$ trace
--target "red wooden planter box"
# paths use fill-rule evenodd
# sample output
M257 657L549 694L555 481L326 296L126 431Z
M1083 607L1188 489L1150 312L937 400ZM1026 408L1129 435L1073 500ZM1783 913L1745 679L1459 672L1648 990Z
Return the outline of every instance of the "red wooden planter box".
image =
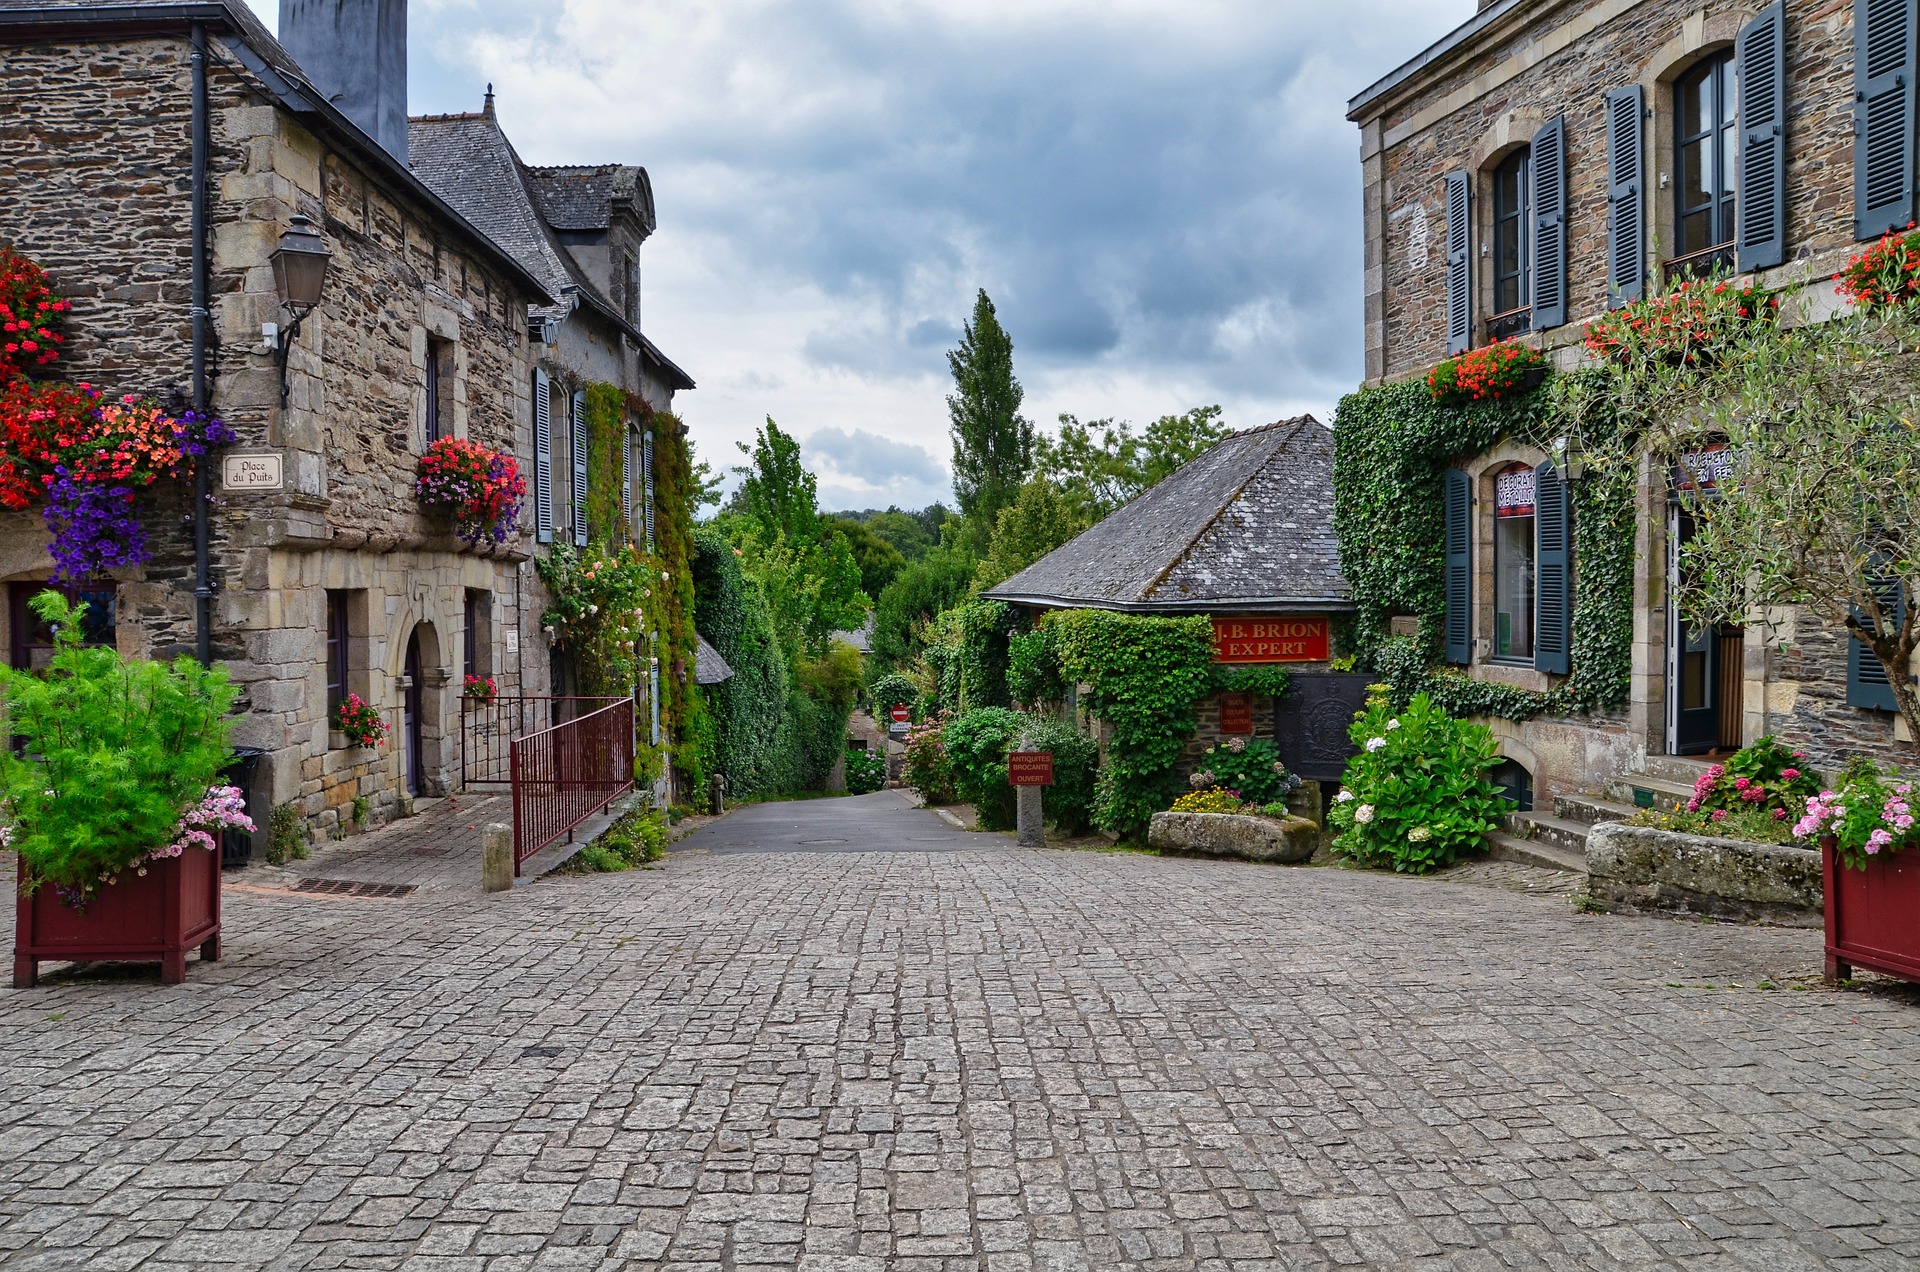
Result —
M95 893L82 913L64 906L54 886L41 886L29 894L23 888L17 893L13 985L18 989L36 985L39 961L160 962L162 983L175 984L184 981L187 951L198 946L204 961L220 958L221 904L220 851L190 848L177 857L151 861L143 877L130 870Z
M1920 983L1920 850L1903 851L1887 858L1870 860L1864 871L1846 867L1840 860L1831 838L1822 841L1824 885L1826 975L1830 979L1848 978L1855 966Z

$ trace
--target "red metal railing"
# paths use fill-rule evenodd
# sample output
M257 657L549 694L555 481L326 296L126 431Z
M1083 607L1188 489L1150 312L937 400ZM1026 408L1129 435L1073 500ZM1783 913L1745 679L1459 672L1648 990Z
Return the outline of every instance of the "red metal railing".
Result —
M610 697L573 697L527 696L523 697L497 697L489 703L462 700L461 733L462 783L468 789L511 784L510 741L550 728L622 699Z
M572 830L591 815L602 810L634 785L634 705L631 699L622 699L549 728L512 739L508 749L515 843L515 874L527 859Z

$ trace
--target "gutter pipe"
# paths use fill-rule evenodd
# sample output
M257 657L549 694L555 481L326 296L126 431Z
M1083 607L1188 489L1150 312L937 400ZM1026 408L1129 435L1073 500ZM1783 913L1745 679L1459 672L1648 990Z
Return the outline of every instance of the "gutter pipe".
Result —
M191 28L192 122L191 226L192 242L192 408L202 417L209 415L208 350L210 332L208 234L208 168L210 148L207 89L207 45L205 24L194 22ZM210 455L204 453L196 459L194 471L195 630L196 658L203 667L211 666L211 588L208 512Z

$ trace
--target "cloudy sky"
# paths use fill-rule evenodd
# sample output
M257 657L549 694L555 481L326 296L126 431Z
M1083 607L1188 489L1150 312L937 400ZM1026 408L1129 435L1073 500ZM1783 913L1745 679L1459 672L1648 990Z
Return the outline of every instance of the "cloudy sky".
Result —
M1347 98L1471 14L1472 0L687 0L411 0L410 97L414 113L476 110L490 81L505 129L529 163L627 162L649 169L660 222L643 255L644 328L701 386L676 402L704 457L727 463L766 415L803 438L827 507L917 506L948 494L947 353L983 286L1012 335L1029 418L1050 428L1060 412L1141 421L1217 401L1236 428L1331 405L1361 375L1358 137L1342 116ZM278 0L249 0L271 26Z

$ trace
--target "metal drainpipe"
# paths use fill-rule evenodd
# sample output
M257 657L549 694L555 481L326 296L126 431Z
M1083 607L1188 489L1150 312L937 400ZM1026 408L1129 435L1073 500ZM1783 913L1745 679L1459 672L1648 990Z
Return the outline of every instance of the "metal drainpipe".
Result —
M192 126L192 390L194 410L203 417L209 413L209 391L207 369L209 336L208 183L209 142L205 26L197 22L191 26ZM194 464L194 517L196 656L202 666L211 666L211 589L208 513L210 455L201 455Z

